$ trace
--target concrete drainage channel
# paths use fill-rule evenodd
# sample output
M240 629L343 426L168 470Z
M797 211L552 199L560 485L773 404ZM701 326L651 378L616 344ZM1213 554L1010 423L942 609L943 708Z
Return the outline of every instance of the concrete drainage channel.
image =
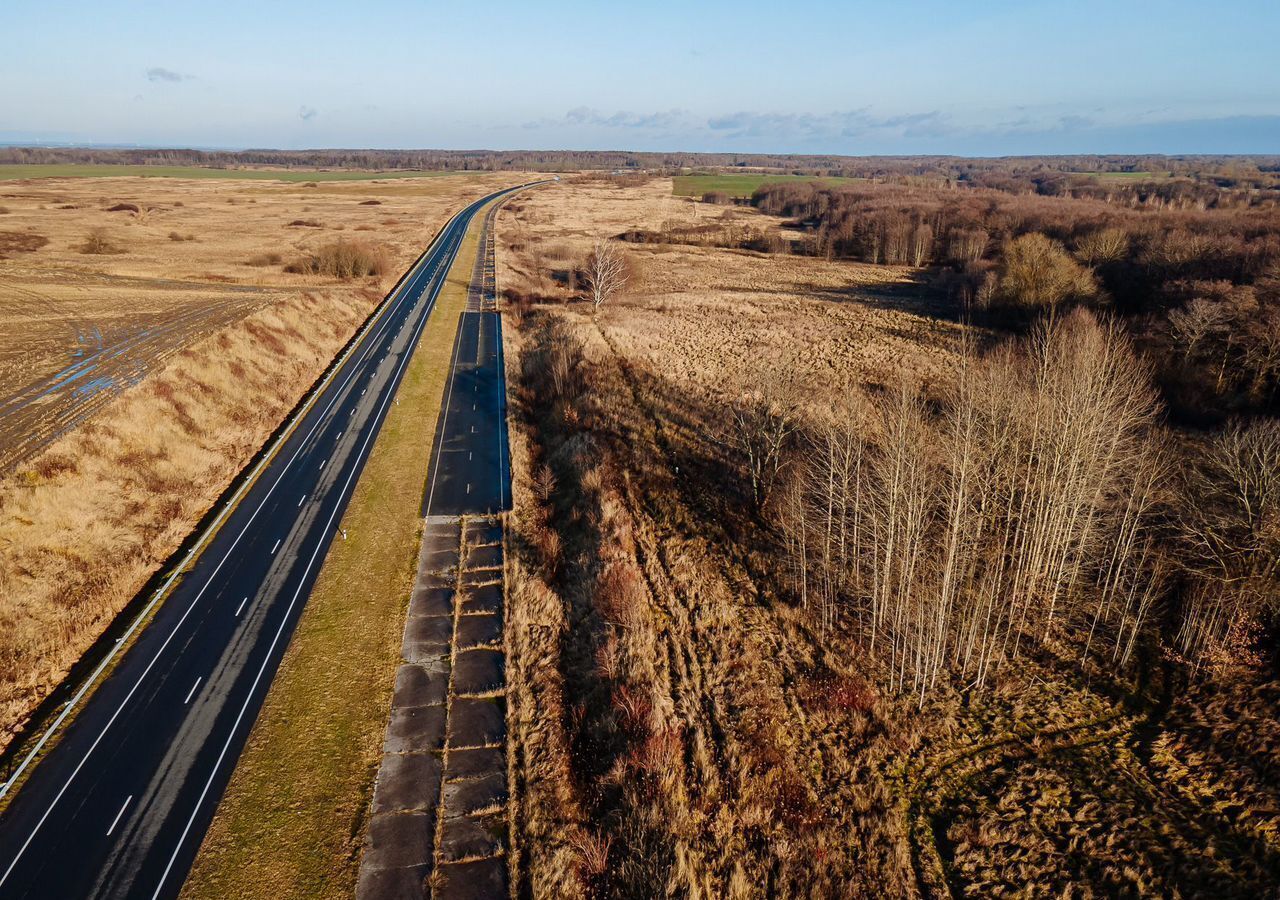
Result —
M507 896L506 823L507 782L503 630L502 527L497 518L435 516L427 521L404 638L403 663L399 670L356 897L374 900L431 896L440 900Z

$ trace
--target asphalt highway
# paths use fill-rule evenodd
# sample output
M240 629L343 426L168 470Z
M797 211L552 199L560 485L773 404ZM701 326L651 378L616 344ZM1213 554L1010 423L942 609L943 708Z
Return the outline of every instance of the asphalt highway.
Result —
M459 516L465 514L492 514L508 509L510 494L505 415L505 382L503 370L501 320L483 276L483 254L473 279L468 308L460 317L453 361L435 441L434 457L424 508L425 516Z
M176 897L253 724L331 542L341 540L340 519L472 216L497 193L467 207L448 224L268 459L182 578L92 693L81 703L52 748L34 764L0 819L0 898ZM476 324L474 345L458 351L491 360L491 375L454 376L447 394L451 408L443 424L469 428L459 391L500 403L494 325ZM446 476L444 498L469 490L466 473Z

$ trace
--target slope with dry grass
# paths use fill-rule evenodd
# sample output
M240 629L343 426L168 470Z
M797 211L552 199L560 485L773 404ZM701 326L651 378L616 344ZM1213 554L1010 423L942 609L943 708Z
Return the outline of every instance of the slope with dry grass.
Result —
M6 744L14 729L185 537L377 303L381 294L369 290L354 292L306 292L266 308L174 356L162 370L125 393L97 419L51 445L0 485L0 589L7 601L0 610L0 707Z

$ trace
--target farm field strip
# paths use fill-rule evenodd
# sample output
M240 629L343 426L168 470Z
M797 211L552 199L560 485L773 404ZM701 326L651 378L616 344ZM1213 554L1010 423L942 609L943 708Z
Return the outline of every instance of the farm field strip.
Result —
M265 169L233 169L195 166L172 166L92 164L0 164L0 180L19 180L35 178L126 177L200 178L234 180L263 180L289 182L354 181L440 177L456 173L448 171L401 170L379 171Z

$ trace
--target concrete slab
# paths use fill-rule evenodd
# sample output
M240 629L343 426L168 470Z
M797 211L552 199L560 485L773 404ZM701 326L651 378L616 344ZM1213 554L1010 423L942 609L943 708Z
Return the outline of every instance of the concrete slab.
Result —
M404 664L397 669L395 688L392 704L393 708L407 708L443 704L447 694L447 672L434 673L423 666L408 664Z
M461 585L464 589L472 587L494 584L500 587L503 577L503 572L501 568L468 569L461 574Z
M455 592L452 586L446 587L426 587L415 589L410 602L409 615L414 616L452 616L454 609L454 600Z
M491 649L472 649L454 653L453 692L458 695L484 693L500 690L505 687L505 657L503 651Z
M447 819L443 823L440 844L441 859L447 862L456 862L469 859L496 856L506 848L506 817L500 813L483 816L469 816Z
M356 900L424 900L428 892L426 880L432 870L426 865L400 868L378 869L362 864L356 891Z
M443 748L446 719L446 708L442 705L392 710L384 743L384 753L399 753L437 750Z
M449 753L449 769L448 776L450 780L466 778L473 778L496 773L506 773L506 764L505 747L479 747L471 749L451 749Z
M503 538L503 530L501 525L493 521L484 519L474 519L468 522L466 530L466 540L469 545L502 543Z
M438 644L434 642L423 644L405 642L402 648L402 654L405 662L417 665L434 674L442 674L447 675L449 668L449 658L446 650L442 651Z
M442 864L438 871L438 885L433 894L434 900L492 900L508 896L506 856L501 856L466 862Z
M500 616L492 614L485 615L468 615L459 617L456 630L455 643L460 650L479 646L500 644L503 637L503 624Z
M488 698L457 698L452 704L449 739L449 748L477 747L504 743L506 734L505 717L505 700L501 697Z
M466 569L488 569L501 568L503 563L502 554L502 545L496 543L471 548L468 554L466 564Z
M381 761L372 807L373 814L396 812L434 810L440 792L442 764L440 755L432 753L386 754Z
M495 584L471 587L464 592L462 603L462 610L463 614L472 613L501 613L503 606L502 584Z
M420 866L430 866L433 858L433 847L435 828L435 811L406 813L390 813L373 816L370 821L369 840L363 860L365 866L375 869L390 869Z
M451 546L444 546L427 549L425 547L420 556L420 571L429 572L453 574L457 568L459 559L459 548L454 538Z
M423 645L437 644L441 652L447 654L453 635L453 619L446 616L410 616L405 623L404 642Z
M508 795L506 773L500 772L486 775L479 778L445 782L443 789L444 814L446 819L473 815L505 804Z

